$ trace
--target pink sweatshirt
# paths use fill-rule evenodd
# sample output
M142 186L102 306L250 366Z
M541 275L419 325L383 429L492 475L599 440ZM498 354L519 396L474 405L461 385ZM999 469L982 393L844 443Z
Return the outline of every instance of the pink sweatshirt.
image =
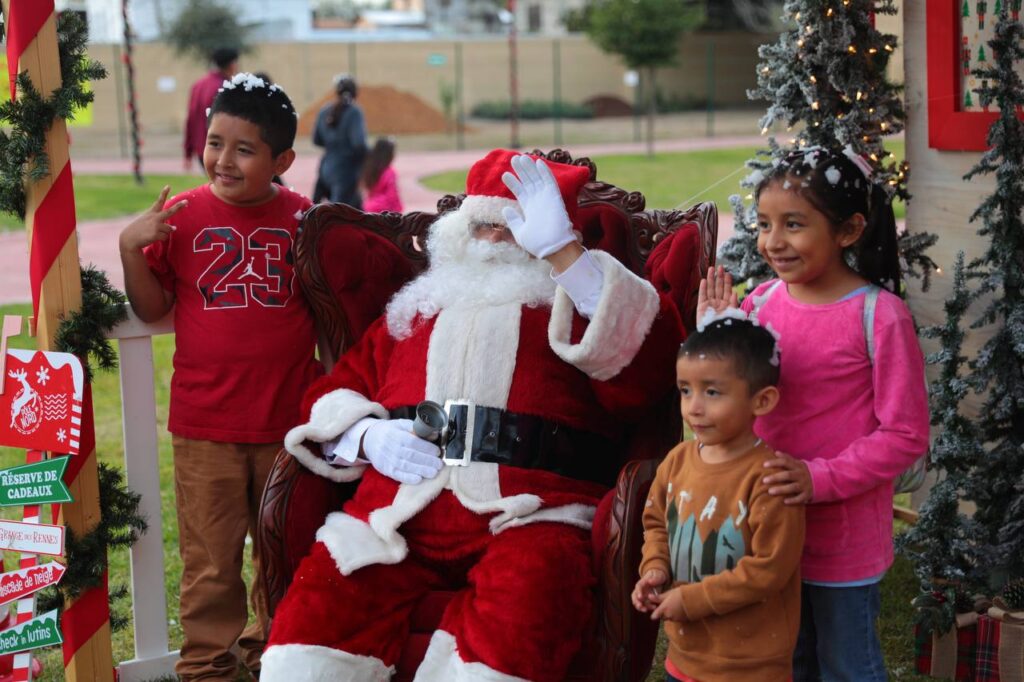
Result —
M763 304L757 317L780 334L781 363L780 402L774 411L756 421L755 432L774 448L807 462L813 479L813 498L807 509L806 539L801 569L803 580L831 582L855 581L882 574L892 562L892 500L894 479L928 448L929 416L923 358L909 311L898 297L884 290L879 295L874 317L875 358L873 366L868 356L862 318L864 294L828 304L808 305L792 298L783 284ZM741 306L748 312L774 280L758 287Z
M393 167L389 166L382 173L374 187L367 192L364 201L363 210L367 213L376 213L386 211L403 212L403 206L398 192L397 177Z

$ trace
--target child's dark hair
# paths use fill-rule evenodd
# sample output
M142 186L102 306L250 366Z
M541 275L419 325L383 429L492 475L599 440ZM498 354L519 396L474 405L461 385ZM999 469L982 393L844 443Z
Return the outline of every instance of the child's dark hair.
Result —
M243 72L236 75L219 90L209 111L208 118L218 113L234 116L259 126L261 139L270 146L274 158L293 147L297 128L297 115L291 101L283 89L252 74Z
M357 96L358 92L358 87L354 78L348 74L340 74L335 77L335 85L336 101L327 115L326 122L329 126L334 127L340 122L343 113L350 106Z
M361 177L362 185L368 190L372 189L378 182L382 174L393 161L395 154L395 142L389 137L379 137L365 159Z
M776 340L768 330L745 319L729 317L715 320L700 330L690 334L680 348L678 358L706 356L732 361L737 375L747 383L752 394L766 387L778 385L780 374Z
M873 283L894 292L898 290L901 280L896 224L890 197L882 186L868 179L861 166L843 151L815 147L794 150L767 171L754 190L755 201L767 185L780 183L797 192L828 218L833 225L840 226L859 212L865 219L865 229L860 238L850 249L855 258L852 265L859 274ZM866 160L858 159L861 165L867 166Z
M232 47L221 47L213 50L210 55L210 60L219 70L223 71L230 65L238 60L239 56L239 50Z

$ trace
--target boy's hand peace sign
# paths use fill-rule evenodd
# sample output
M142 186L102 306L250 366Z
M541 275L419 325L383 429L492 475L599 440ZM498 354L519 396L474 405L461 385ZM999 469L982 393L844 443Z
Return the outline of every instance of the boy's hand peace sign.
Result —
M161 191L155 203L146 211L133 220L121 233L119 243L121 252L137 252L157 241L166 241L175 228L165 221L187 205L187 200L182 200L169 207L164 208L170 189L167 185Z

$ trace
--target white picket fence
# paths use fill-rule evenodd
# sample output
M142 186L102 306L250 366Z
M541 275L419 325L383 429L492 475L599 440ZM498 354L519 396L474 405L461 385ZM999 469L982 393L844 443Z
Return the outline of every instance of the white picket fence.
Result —
M122 421L126 480L129 488L141 496L140 512L148 521L148 530L131 548L130 559L135 658L118 664L120 682L140 682L174 674L174 665L179 657L178 651L169 651L162 524L153 364L152 337L173 332L172 315L154 324L143 323L129 311L129 319L112 330L108 337L117 341L120 354L119 367L122 403Z

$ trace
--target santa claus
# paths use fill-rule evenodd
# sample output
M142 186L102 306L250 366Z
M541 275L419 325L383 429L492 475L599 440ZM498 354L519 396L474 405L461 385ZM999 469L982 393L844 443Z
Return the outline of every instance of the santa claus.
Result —
M262 664L262 680L388 680L400 656L412 607L429 590L458 589L430 643L415 680L561 681L581 643L591 612L594 580L589 532L596 506L620 467L614 444L622 428L670 390L682 329L675 307L609 254L582 248L573 229L578 197L589 171L496 149L471 168L462 207L437 219L428 233L429 268L393 297L384 315L307 395L303 409L309 419L286 435L286 448L312 471L341 482L362 478L352 499L328 517L278 609ZM450 423L444 449L413 434L411 416L424 398L446 406Z

